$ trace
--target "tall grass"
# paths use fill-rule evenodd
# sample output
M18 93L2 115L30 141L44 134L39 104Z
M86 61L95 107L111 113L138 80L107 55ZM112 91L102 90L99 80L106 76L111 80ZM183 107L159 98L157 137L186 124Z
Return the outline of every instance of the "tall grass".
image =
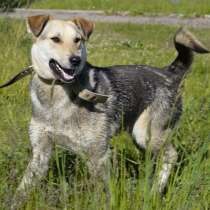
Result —
M191 74L187 78L183 89L184 103L183 114L179 123L173 132L172 141L179 152L179 160L170 178L165 198L150 194L151 184L152 163L150 154L140 151L133 145L131 137L123 131L112 139L111 177L109 183L111 194L111 210L124 210L128 209L139 210L163 209L168 210L208 210L210 205L210 185L209 150L210 112L209 108L210 100L210 88L209 84L210 76L209 69L210 63L209 56L196 56ZM175 56L175 52L172 42L172 38L177 28L162 26L142 26L119 24L115 25L105 24L96 24L96 29L88 45L89 61L95 65L104 66L116 64L132 64L141 63L160 66L170 63ZM24 209L29 210L37 209L52 210L56 209L87 210L102 210L106 208L105 197L102 184L97 180L91 180L83 160L62 148L57 147L50 164L50 169L47 176L32 192ZM27 132L28 125L31 113L31 106L28 91L29 78L0 91L0 209L8 209L15 190L20 181L31 155L31 149ZM1 42L0 65L0 84L22 68L30 64L30 51L31 41L26 31L24 22L0 19L0 38ZM209 37L210 30L192 30L199 37L210 47Z

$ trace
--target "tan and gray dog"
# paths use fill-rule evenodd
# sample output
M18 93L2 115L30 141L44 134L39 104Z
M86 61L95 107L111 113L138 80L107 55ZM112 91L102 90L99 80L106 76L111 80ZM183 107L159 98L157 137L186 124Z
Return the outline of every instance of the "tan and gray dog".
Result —
M85 158L91 175L107 180L107 167L110 155L109 142L112 136L118 132L122 123L132 135L136 144L140 148L151 150L156 157L161 149L163 153L162 164L157 185L160 192L165 189L172 167L177 159L177 153L168 139L171 130L179 118L181 111L181 98L177 95L179 85L190 66L193 58L193 51L200 53L207 53L208 51L188 30L180 29L176 34L174 40L178 55L172 63L162 69L143 65L128 65L107 67L103 68L94 66L88 63L85 44L92 32L94 27L93 23L82 18L67 21L57 20L49 16L40 15L29 17L27 21L28 30L32 35L34 40L31 52L33 66L35 73L31 82L32 117L30 125L30 137L33 153L32 158L17 190L12 209L16 209L20 202L24 200L34 184L46 175L49 167L49 162L52 155L54 144L61 145ZM99 94L108 95L108 99L101 103L94 101L87 101L78 96L83 88ZM53 92L51 87L54 82Z

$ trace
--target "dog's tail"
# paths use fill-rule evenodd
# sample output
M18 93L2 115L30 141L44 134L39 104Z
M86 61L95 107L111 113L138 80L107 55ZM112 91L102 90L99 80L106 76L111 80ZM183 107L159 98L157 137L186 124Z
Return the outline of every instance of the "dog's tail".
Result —
M209 53L209 51L192 33L187 30L183 28L180 28L176 33L174 37L174 44L176 49L178 53L177 57L169 67L168 70L169 71L175 74L176 76L177 77L181 79L187 71L192 63L193 59L193 52L204 54L202 53Z

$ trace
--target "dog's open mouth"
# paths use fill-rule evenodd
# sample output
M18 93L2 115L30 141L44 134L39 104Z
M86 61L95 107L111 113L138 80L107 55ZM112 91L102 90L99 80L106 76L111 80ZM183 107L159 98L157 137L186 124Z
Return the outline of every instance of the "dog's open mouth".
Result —
M75 79L75 71L74 69L66 68L62 67L56 60L52 59L49 61L49 65L52 70L54 73L58 78L58 79L62 81L62 82L69 83L73 82Z

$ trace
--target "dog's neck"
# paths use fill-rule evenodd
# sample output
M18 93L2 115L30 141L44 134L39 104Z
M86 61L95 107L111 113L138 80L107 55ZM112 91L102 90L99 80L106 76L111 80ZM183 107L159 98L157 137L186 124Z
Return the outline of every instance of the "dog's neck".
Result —
M92 66L88 63L87 62L82 71L81 70L82 73L76 77L75 81L72 83L65 83L59 80L47 79L44 78L38 75L38 78L44 83L53 87L55 85L59 85L65 87L63 88L68 88L68 90L71 90L74 95L83 100L93 103L104 103L107 101L108 97L109 96L98 93L95 92L94 87L91 86L88 81L89 80L88 75L89 70Z
M94 87L91 87L90 83L87 81L89 80L88 75L89 70L92 66L88 63L87 62L83 69L81 74L76 77L76 79L73 84L63 83L62 81L50 79L46 79L42 77L37 74L37 78L43 83L52 86L52 90L53 90L53 86L56 85L64 86L70 90L72 90L73 94L77 96L81 99L89 102L96 103L105 103L108 98L108 96L107 95L103 95L95 92ZM4 84L0 85L0 89L11 85L25 77L25 76L30 75L35 73L36 74L33 69L33 66L29 66L28 68L24 69Z

